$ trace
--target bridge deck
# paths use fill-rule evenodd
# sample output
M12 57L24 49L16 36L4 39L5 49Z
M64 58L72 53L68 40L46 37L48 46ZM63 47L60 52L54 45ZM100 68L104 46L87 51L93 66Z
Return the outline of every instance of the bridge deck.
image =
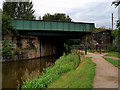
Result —
M87 32L93 30L95 28L94 23L90 23L76 22L63 22L51 21L37 20L27 20L17 19L12 21L12 25L18 30L27 30L31 31L35 30L39 31L37 30L46 31L66 31L71 32L75 31L80 32Z

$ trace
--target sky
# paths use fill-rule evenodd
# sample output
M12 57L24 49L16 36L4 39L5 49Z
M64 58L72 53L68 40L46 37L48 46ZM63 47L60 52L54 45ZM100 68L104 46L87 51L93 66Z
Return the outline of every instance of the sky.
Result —
M120 5L118 8L118 17L120 21Z
M35 11L35 16L37 17L41 16L42 18L44 14L48 13L52 14L57 13L64 13L70 16L71 19L75 22L88 22L95 23L95 25L97 28L100 27L111 28L112 26L112 12L114 15L114 30L116 27L116 22L118 18L118 8L114 8L116 7L113 5L111 6L112 1L115 1L113 0L32 0L33 4L33 8ZM3 1L1 0L0 3L0 8L2 8L2 3Z

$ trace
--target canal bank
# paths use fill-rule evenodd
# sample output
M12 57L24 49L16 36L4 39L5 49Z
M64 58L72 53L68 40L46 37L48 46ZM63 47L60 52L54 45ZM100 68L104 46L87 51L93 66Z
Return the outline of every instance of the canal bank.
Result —
M61 77L49 86L48 88L93 88L93 84L92 86L94 80L96 64L92 62L91 58L89 57L85 57L84 55L80 57L82 58L82 59L78 67L77 68L77 69L70 71L66 73Z
M36 77L42 73L44 69L50 66L53 66L55 61L60 57L58 56L48 56L50 57L45 57L36 59L28 60L21 60L17 61L7 62L2 63L2 88L17 88L19 84L21 86L23 82L24 81L28 79L28 78L32 78Z
M30 79L24 82L22 88L90 88L94 87L92 85L95 73L96 64L92 62L91 58L83 56L80 55L82 59L81 59L78 57L79 53L78 54L72 53L73 54L64 55L61 57L56 61L54 66L46 69L44 73L42 73L42 75L36 78L32 79Z
M32 79L30 79L24 82L22 88L49 88L47 87L58 79L63 75L68 72L74 70L78 67L80 63L80 58L79 60L78 54L73 53L71 54L65 55L65 54L58 59L55 63L56 64L52 67L47 68L43 74L42 72L42 75L36 78Z

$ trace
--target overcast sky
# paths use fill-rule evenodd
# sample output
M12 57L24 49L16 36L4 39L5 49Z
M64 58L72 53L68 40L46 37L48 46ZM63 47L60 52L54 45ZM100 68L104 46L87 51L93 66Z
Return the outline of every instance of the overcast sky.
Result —
M120 6L119 4L118 11L118 17L120 21Z
M118 18L118 8L116 8L113 6L111 6L112 1L115 1L113 0L32 0L34 5L35 15L37 17L41 16L41 18L44 14L48 13L52 14L57 13L64 13L70 16L74 22L91 22L95 23L96 27L102 27L111 28L112 19L111 16L112 18L112 13L114 13L114 28L116 28L116 21ZM0 3L0 8L2 8L2 3L3 1L1 0Z

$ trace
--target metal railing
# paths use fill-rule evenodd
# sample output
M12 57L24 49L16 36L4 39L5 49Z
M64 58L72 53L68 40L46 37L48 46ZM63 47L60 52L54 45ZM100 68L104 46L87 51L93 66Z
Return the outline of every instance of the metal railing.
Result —
M89 50L93 51L91 50L95 50L95 51L100 53L101 55L102 51L102 50L107 51L107 49L108 45L106 44L97 44L93 45L88 45L90 46L86 45L72 45L72 49L83 50L85 50L85 55L87 55L87 51Z

